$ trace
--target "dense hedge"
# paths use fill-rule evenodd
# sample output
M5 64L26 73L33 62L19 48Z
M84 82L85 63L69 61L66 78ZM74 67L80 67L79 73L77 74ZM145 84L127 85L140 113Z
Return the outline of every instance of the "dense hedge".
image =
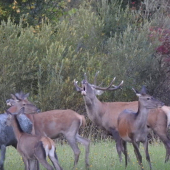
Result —
M108 2L104 0L99 3L93 3L85 2L78 8L72 8L65 17L61 18L60 22L55 23L46 22L34 27L29 25L22 17L18 26L9 18L7 22L1 22L0 27L0 70L1 74L0 79L0 97L1 113L6 107L5 100L9 98L11 93L22 91L30 93L30 98L41 110L62 109L72 109L82 114L86 115L85 110L84 103L81 95L74 90L73 79L79 80L79 86L84 74L86 71L89 82L93 83L93 79L96 72L100 71L97 82L100 84L103 80L103 86L108 86L113 77L117 76L116 85L123 79L124 83L123 89L111 93L106 92L98 98L103 101L128 101L137 100L131 88L140 89L143 84L147 85L151 94L159 87L160 81L165 75L160 62L160 57L156 54L156 50L161 43L158 39L162 33L156 34L150 28L164 24L164 27L168 27L169 18L165 18L161 10L157 11L148 20L148 16L144 15L139 11L133 10L129 7L121 9L119 1ZM88 122L87 128L88 134L99 135L95 137L101 137L99 133L92 132L100 132ZM157 96L161 99L161 94Z
M112 101L116 100L125 101L129 101L134 99L134 95L130 87L140 88L143 83L153 88L152 84L156 84L158 72L157 66L157 62L154 56L155 48L159 45L157 40L151 42L149 38L149 28L152 23L147 21L139 23L136 19L140 14L132 12L128 7L125 11L120 8L118 3L115 2L110 5L106 3L100 4L96 10L87 3L82 4L79 9L72 9L66 17L54 25L48 23L44 23L40 26L34 27L26 25L21 17L20 25L15 25L9 18L8 22L1 22L0 29L0 69L1 73L0 80L0 95L1 112L5 107L5 100L10 97L10 94L21 90L25 92L30 92L30 99L36 103L42 110L69 108L82 112L84 104L82 100L82 96L74 90L73 81L75 78L80 82L83 78L84 71L86 72L90 82L93 82L95 72L99 70L100 74L98 78L99 83L103 80L103 86L108 84L115 75L117 78L117 84L123 79L125 82L123 90L110 93L105 93L100 99L106 101Z

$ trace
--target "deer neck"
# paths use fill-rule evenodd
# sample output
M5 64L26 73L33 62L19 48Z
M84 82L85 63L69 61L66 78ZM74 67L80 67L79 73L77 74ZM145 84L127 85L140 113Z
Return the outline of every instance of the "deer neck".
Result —
M141 105L139 101L138 106L138 112L137 112L135 121L137 126L141 128L144 128L146 125L147 120L149 111L149 109L148 109L142 105Z
M7 110L11 113L14 113L18 111L18 108L16 106L12 106Z
M84 98L86 110L87 112L87 114L90 120L97 124L100 124L102 115L103 115L103 106L102 101L101 103L95 95L93 98L90 98L86 96L82 97Z
M13 116L12 120L12 124L11 124L16 138L17 140L18 142L23 133L20 128L16 119L16 116Z

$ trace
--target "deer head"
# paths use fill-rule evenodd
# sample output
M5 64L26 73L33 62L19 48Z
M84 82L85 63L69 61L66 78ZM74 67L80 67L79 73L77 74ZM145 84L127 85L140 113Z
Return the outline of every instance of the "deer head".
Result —
M34 104L29 101L28 101L27 97L29 96L28 92L25 96L22 92L20 93L16 93L15 95L11 94L12 99L10 99L6 100L7 105L10 106L12 106L7 110L11 112L16 112L20 110L23 106L25 108L25 112L26 114L31 113L36 113L40 111Z
M135 92L136 96L140 97L139 98L139 101L140 105L144 106L146 109L150 109L159 108L163 106L165 104L163 103L162 102L147 94L147 91L145 86L143 86L140 92L138 92L133 88L131 89Z
M120 89L123 84L123 80L118 86L113 85L114 82L116 78L114 78L111 82L108 87L102 87L99 85L98 87L96 84L96 79L99 72L98 71L95 75L94 82L94 84L91 84L88 82L86 72L84 75L84 80L82 80L82 87L79 87L77 83L78 83L78 82L74 80L74 84L76 88L77 91L82 92L80 93L84 96L89 96L90 98L97 95L101 95L104 91L110 90L108 91Z

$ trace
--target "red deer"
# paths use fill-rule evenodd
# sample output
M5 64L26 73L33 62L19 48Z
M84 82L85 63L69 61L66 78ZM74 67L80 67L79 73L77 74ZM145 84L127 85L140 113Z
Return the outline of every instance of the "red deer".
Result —
M53 110L49 111L43 112L36 114L26 114L26 116L30 119L33 124L33 129L32 134L46 136L52 139L56 139L57 138L59 134L63 134L67 140L72 149L74 153L75 160L74 161L74 168L78 162L80 153L80 149L78 147L77 142L78 142L84 145L86 150L85 161L86 167L90 166L89 165L89 152L90 142L88 139L84 138L78 134L78 132L81 126L85 126L86 122L86 121L83 115L79 115L79 114L72 110ZM17 110L20 109L22 101L27 99L27 96L21 95L20 95L13 96L12 102L11 105L12 105L8 110L8 111L13 110L19 111ZM8 104L10 100L7 100Z
M139 98L138 103L138 111L136 112L127 109L121 112L118 117L118 124L117 126L120 137L123 139L123 148L125 155L125 165L127 168L127 153L126 142L131 142L134 148L134 151L136 155L138 162L142 170L143 168L142 161L142 157L139 150L139 146L140 142L143 143L147 160L150 166L150 169L152 169L150 158L148 150L148 141L147 136L148 132L147 123L148 114L150 109L159 108L163 106L164 104L146 93L146 90L144 85L140 93L138 93L134 90L136 94Z
M117 150L120 160L121 160L121 140L117 130L117 120L119 115L123 110L127 109L131 109L135 111L137 111L138 105L138 101L128 102L102 102L95 96L97 95L101 95L104 91L115 90L120 88L122 84L122 83L118 86L113 87L109 85L107 88L103 88L98 86L96 86L96 78L97 74L96 73L94 84L90 84L87 80L87 76L85 74L85 78L82 82L82 87L79 87L76 81L74 81L74 85L75 85L77 91L81 92L83 96L87 113L89 119L95 123L99 126L103 128L110 134L113 136L116 142L116 146ZM166 152L165 162L169 160L170 152L170 140L167 135L167 128L170 122L169 120L170 114L169 108L166 106L161 107L163 108L151 109L149 112L147 123L148 128L151 129L158 135L165 146Z
M6 112L8 116L6 122L7 126L12 126L15 136L17 140L17 149L18 151L21 155L23 159L25 165L25 169L28 170L30 170L31 166L31 163L33 159L37 159L47 170L53 170L53 167L46 161L47 155L51 161L52 162L54 167L58 170L62 170L58 162L58 159L56 153L56 149L55 144L50 138L43 136L39 136L33 135L26 133L22 132L22 131L16 117L21 114L24 114L24 108L21 108L19 112L14 114L13 114L8 111L6 111Z

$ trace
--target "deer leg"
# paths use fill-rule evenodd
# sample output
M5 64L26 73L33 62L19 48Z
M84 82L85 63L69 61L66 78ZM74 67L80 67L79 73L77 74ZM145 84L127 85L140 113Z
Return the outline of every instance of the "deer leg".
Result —
M170 156L170 141L168 137L164 138L164 139L165 140L161 139L164 145L166 150L165 163L169 160ZM160 136L160 138L161 138L161 137Z
M29 162L28 158L27 160L26 157L22 155L23 161L24 161L25 169L26 170L30 170L29 164L30 166Z
M165 128L163 129L164 128L161 129L160 127L159 129L155 129L154 131L160 138L164 145L166 150L165 163L169 160L170 154L170 140L167 135L167 132Z
M39 162L35 159L31 159L30 161L29 159L30 170L39 170Z
M165 163L170 159L170 141L169 140L165 142L163 142L165 146L166 150Z
M148 140L146 139L144 143L143 143L145 151L146 157L147 162L148 161L150 168L151 170L152 168L152 164L151 166L150 158L148 150Z
M1 145L1 155L0 166L0 170L4 170L4 163L6 150L6 146L5 145Z
M47 162L46 158L38 155L36 155L36 157L41 164L48 170L54 170L54 168Z
M142 157L139 151L139 143L133 142L132 142L134 149L135 154L138 161L138 163L140 166L142 170L144 169L143 166L142 161Z
M121 153L123 150L122 145L122 141L119 135L118 131L117 131L114 129L110 130L112 131L112 135L116 143L117 154L118 152L120 162L122 162L122 158Z
M75 160L74 161L74 168L75 168L78 162L80 153L80 149L79 149L77 144L76 141L75 137L73 136L68 136L67 134L66 138L74 153Z
M125 160L125 167L127 167L127 161L128 163L127 159L128 161L127 149L127 145L126 141L122 141L123 146L124 150Z
M48 155L52 163L56 170L63 170L59 164L58 162L58 158L56 153L56 149L53 147L51 151L50 149L49 155Z
M46 154L45 150L41 141L40 142L39 141L35 147L34 152L34 154L35 156L40 163L48 170L54 170L54 168L47 162L46 158Z
M169 161L170 156L166 148L166 154L165 159L165 163L167 163L168 159Z
M163 143L165 147L166 151L165 161L166 163L169 159L170 155L170 140L168 136L167 135L167 118L163 118L165 119L159 119L158 118L159 122L157 122L157 126L155 126L151 127L153 131L157 134Z
M76 140L80 143L82 143L85 147L86 153L85 158L85 162L87 169L89 166L89 154L90 144L90 140L89 140L85 138L84 138L77 133L76 138Z

